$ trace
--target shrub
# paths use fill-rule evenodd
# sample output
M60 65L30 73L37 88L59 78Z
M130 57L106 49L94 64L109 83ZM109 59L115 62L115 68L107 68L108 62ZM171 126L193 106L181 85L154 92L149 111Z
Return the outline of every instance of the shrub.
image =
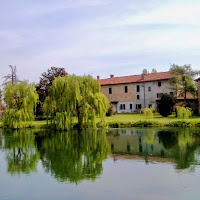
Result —
M188 119L192 114L191 109L187 107L188 108L178 106L176 107L177 111L177 118L184 119Z
M151 108L144 108L146 109L142 109L142 111L145 117L145 119L153 119L153 113Z
M161 98L159 105L158 103L159 113L164 117L166 117L172 114L172 113L176 100L172 95L165 93Z
M112 104L110 104L106 114L106 116L112 116L114 112L114 108Z

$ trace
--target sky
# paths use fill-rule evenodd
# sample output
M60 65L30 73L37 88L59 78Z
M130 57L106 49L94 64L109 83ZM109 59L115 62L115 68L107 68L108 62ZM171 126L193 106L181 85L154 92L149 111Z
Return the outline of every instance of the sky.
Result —
M106 78L113 74L117 76L140 74L145 67L149 71L155 68L159 71L167 71L173 63L180 65L191 64L193 69L200 69L200 0L55 0L0 0L0 84L3 80L2 77L10 73L9 65L17 66L17 73L21 80L27 80L37 83L42 72L53 66L58 67L64 67L69 74L74 74L78 75L91 74L95 79L98 74L102 78Z

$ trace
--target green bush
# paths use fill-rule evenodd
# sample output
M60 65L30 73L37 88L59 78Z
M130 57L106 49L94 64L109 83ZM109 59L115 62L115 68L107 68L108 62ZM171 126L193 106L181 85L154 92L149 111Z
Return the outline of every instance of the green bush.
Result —
M145 117L145 119L153 119L153 113L151 108L146 108L142 109L142 111Z
M192 113L191 109L187 107L188 108L178 106L176 107L177 111L177 118L182 119L189 119L189 118L192 114Z
M114 108L112 104L110 104L106 114L106 116L112 116L114 112Z
M161 98L159 105L158 103L159 113L164 117L166 117L172 114L172 113L176 100L172 95L165 93Z

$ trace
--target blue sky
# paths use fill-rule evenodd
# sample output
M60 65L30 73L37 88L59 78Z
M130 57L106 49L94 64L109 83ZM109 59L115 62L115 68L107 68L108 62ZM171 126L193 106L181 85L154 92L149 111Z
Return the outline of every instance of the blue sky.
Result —
M143 68L150 70L155 67L159 71L168 71L171 62L181 65L186 64L191 64L194 69L200 69L200 0L90 0L0 0L0 77L4 76L10 72L8 65L17 65L19 78L38 82L41 73L45 71L52 66L60 67L64 67L68 73L77 75L90 74L95 77L99 74L101 78L109 77L110 73L118 76L136 74L140 74Z

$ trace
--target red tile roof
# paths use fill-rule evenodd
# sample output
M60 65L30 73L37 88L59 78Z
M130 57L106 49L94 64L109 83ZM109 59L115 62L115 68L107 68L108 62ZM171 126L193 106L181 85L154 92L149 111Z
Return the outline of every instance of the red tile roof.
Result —
M128 83L134 83L147 82L163 80L167 80L171 78L172 78L173 75L168 72L162 72L158 73L154 73L146 74L145 73L143 81L142 79L142 75L135 75L119 77L114 77L106 79L99 79L100 86L101 85L110 85Z

